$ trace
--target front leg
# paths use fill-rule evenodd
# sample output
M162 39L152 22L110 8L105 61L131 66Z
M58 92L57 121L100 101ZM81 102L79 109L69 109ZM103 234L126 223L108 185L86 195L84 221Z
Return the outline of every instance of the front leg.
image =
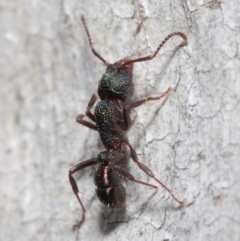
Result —
M92 114L90 110L91 110L91 109L94 105L98 97L97 93L94 93L91 98L86 109L86 113L85 111L87 117L94 122L96 122L94 115ZM85 115L79 114L76 118L76 122L94 130L98 131L97 126L94 124L88 121L83 120L84 116Z
M166 96L166 97L168 96L171 89L170 86L164 93L159 96L153 97L147 97L134 102L129 104L125 106L124 105L123 112L124 126L124 130L128 130L129 129L131 125L131 121L129 113L131 109L138 107L143 104L149 101L159 100L164 97Z
M91 98L86 109L86 113L85 111L86 114L89 118L90 119L94 122L96 122L94 115L92 114L90 110L91 110L91 109L94 105L96 101L98 98L98 94L96 93L94 93Z
M96 124L92 123L93 122L85 121L83 118L86 116L81 114L76 117L76 122L78 122L78 123L83 125L91 129L98 131Z

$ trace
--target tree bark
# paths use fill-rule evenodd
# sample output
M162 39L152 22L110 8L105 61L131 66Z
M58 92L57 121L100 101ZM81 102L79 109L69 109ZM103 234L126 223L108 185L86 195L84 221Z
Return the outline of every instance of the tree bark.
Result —
M0 111L1 128L0 135L0 240L69 240L202 240L224 240L238 241L240 236L240 96L240 37L239 0L224 1L170 1L162 0L144 1L94 1L15 1L3 0L0 4L0 47L1 96ZM125 180L127 198L125 210L109 210L101 205L95 195L92 169L88 168L75 175L86 210L86 219L80 230L72 231L72 226L81 216L81 210L68 182L68 171L74 164L97 156L103 148L98 133L76 123L75 116L84 113L91 96L97 89L98 82L105 70L104 64L92 54L80 18L81 13L85 16L95 49L111 64L125 57L140 57L152 54L167 34L176 31L184 32L188 38L188 45L182 46L183 40L179 37L171 38L153 60L134 64L134 92L131 99L135 100L148 96L157 96L171 86L172 90L166 101L149 102L135 109L132 113L134 123L127 136L137 152L140 161L149 167L161 181L167 185L178 198L184 201L185 207L180 207L160 185L156 193L153 189ZM138 179L157 185L155 181L147 176L129 159L129 170Z

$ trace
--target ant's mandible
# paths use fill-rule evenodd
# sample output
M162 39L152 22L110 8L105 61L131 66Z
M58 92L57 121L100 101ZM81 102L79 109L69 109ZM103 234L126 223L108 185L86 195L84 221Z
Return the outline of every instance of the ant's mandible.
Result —
M110 64L96 52L93 46L88 28L84 16L80 16L88 38L89 44L93 54L101 60L107 67L107 68L100 81L98 87L98 92L93 94L86 109L86 115L92 122L84 120L84 115L78 115L76 121L85 126L99 132L101 139L106 150L100 153L97 157L80 163L76 165L69 170L69 181L82 209L82 217L80 221L73 226L73 229L79 228L85 219L85 209L79 196L79 192L77 184L73 176L74 173L84 168L95 165L94 182L97 187L96 192L98 199L105 205L112 208L119 208L124 207L125 199L125 190L120 181L120 176L123 176L132 181L138 183L155 188L158 187L151 184L137 180L128 172L115 163L115 157L120 154L123 157L129 157L128 148L130 151L130 156L140 169L160 184L164 189L168 191L175 201L184 206L183 202L176 198L172 191L159 180L155 176L149 168L139 161L136 152L126 137L126 131L131 127L131 120L129 114L130 110L139 106L148 101L158 100L169 95L171 88L169 88L159 96L153 97L147 97L126 105L124 101L128 98L130 90L132 86L132 79L133 63L151 60L155 57L163 45L173 36L177 35L181 37L187 42L187 36L180 32L174 32L168 35L161 43L153 54L145 57L134 59L122 59L113 64ZM91 110L98 98L99 96L101 101L97 103L93 115Z

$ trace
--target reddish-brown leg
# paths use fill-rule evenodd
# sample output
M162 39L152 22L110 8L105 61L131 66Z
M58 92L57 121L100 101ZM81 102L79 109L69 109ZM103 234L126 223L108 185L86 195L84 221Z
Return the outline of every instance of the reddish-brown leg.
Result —
M144 182L143 182L139 180L135 179L135 177L127 171L123 169L122 168L115 165L110 162L109 163L109 164L116 172L120 174L120 175L125 177L131 181L145 185L156 189L158 188L157 186Z
M83 125L91 129L98 131L97 126L91 122L87 121L86 122L83 118L86 116L81 114L76 117L76 122L78 122L78 123Z
M98 94L96 93L94 93L91 98L86 109L86 114L89 118L90 119L94 122L96 122L94 115L92 114L90 110L91 110L91 109L94 105L96 101L98 98Z
M139 162L136 152L133 148L129 142L125 142L126 144L130 149L130 153L131 157L136 164L137 164L139 168L143 171L149 176L158 182L164 189L168 191L171 196L172 196L174 200L180 204L182 206L184 206L184 202L177 199L170 189L159 180L158 180L150 169L146 166L143 163Z
M86 113L85 111L87 117L94 122L96 122L95 119L94 115L92 114L90 110L91 110L91 109L94 105L98 97L97 93L94 93L91 98L86 109ZM87 121L86 121L83 119L85 115L79 114L76 118L76 122L94 130L98 131L97 127L94 123Z
M166 97L168 96L171 89L170 86L164 93L159 96L153 97L147 97L134 102L129 104L125 106L124 105L123 111L124 125L125 123L124 130L128 130L131 125L131 120L129 114L130 110L134 108L138 107L143 104L149 101L152 101L159 100L164 97L166 96Z
M74 193L77 198L80 205L82 209L82 216L81 220L74 225L73 226L73 230L76 230L74 229L79 228L84 221L85 219L85 209L78 194L79 194L79 190L76 182L73 176L74 173L84 168L97 164L98 162L97 158L93 158L95 159L90 159L86 161L80 163L76 165L69 170L69 180L72 187Z

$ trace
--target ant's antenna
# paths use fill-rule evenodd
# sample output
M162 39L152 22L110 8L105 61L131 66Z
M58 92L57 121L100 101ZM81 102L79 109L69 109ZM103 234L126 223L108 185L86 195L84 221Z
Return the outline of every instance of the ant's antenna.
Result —
M110 64L103 58L99 55L93 47L93 46L90 34L86 23L85 19L83 15L81 15L81 20L85 29L88 39L89 43L91 49L93 54L97 57L107 66Z
M156 50L153 54L148 56L135 59L126 61L123 65L120 66L118 70L122 69L123 68L127 65L132 64L136 62L138 62L147 61L153 59L157 54L165 43L172 37L177 35L183 38L186 43L188 42L187 38L185 34L181 32L174 32L170 34L160 43L160 44Z

